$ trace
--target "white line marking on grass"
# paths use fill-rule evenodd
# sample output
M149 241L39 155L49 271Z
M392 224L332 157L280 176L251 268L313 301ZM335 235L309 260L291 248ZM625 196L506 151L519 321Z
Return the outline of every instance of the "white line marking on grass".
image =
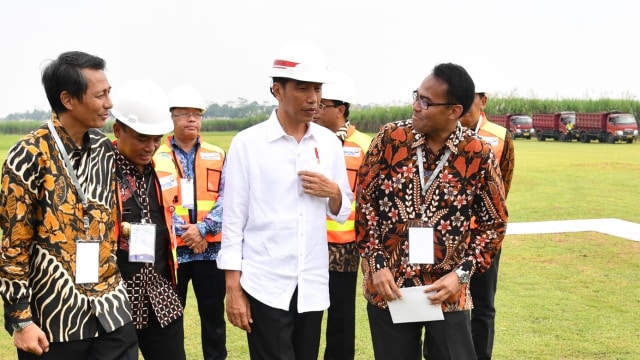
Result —
M508 223L506 235L538 234L547 233L578 232L584 232L589 231L598 232L631 240L636 241L640 241L640 224L623 220L612 218L608 219L594 219L574 220L552 221L517 223Z

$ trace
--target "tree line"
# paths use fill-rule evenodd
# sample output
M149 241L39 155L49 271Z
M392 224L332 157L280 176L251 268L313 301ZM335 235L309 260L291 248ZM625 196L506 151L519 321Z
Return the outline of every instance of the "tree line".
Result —
M632 114L636 117L636 121L640 121L640 101L627 99L609 99L587 100L570 99L558 100L527 99L516 97L490 98L484 113L491 114L500 114L519 113L523 114L544 113L551 113L559 111L594 112L617 110ZM210 104L204 114L201 131L205 132L226 131L239 131L264 120L268 118L275 105L244 101L238 105L232 106L228 104ZM412 108L410 104L401 106L384 106L380 105L354 106L350 109L349 119L361 132L376 133L383 124L412 117ZM20 134L29 132L39 127L42 123L50 118L52 112L35 110L31 112L9 114L4 121L0 121L0 133L9 134ZM108 133L112 132L112 120L102 130Z

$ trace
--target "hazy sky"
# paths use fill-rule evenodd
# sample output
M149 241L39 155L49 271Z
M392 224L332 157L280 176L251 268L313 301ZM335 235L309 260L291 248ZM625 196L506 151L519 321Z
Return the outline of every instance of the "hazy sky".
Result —
M542 98L640 98L640 67L637 56L640 29L636 2L630 0L588 1L550 0L472 0L450 1L418 0L326 0L322 1L278 0L119 0L101 1L79 0L21 0L0 3L0 118L14 112L49 109L40 80L42 64L67 50L81 50L103 57L107 62L107 74L114 91L129 78L146 78L154 80L166 91L181 83L189 83L199 89L207 102L223 103L243 98L253 101L275 103L269 92L268 70L278 47L292 40L312 40L326 52L330 68L350 74L355 81L361 103L391 104L408 103L411 93L438 62L454 62L464 65L480 86L498 95L512 94Z

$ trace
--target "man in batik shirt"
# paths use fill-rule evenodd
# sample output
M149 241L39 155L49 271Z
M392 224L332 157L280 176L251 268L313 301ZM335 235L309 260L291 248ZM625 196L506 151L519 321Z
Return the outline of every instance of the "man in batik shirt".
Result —
M376 359L415 359L421 357L439 359L474 359L475 355L471 333L469 311L472 305L468 289L469 275L487 269L505 234L507 217L500 171L491 146L470 130L463 130L459 120L470 108L474 97L474 83L463 67L453 64L439 64L413 93L413 119L386 124L374 138L359 172L356 227L356 233L365 271L365 294L374 351ZM402 297L402 290L416 286L424 286L425 297L433 304L440 304L445 320L394 323L387 304ZM477 228L470 229L471 217L476 218ZM421 255L422 259L411 262L415 255ZM424 330L424 347L420 346ZM420 254L416 249L429 249ZM410 231L419 236L409 236Z

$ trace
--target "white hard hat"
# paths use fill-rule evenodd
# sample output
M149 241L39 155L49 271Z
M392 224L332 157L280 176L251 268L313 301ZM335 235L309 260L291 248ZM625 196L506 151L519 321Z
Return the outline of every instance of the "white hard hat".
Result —
M138 133L145 135L163 135L172 132L174 126L170 114L167 110L167 97L163 90L151 80L129 80L119 89L114 89L113 100L114 106L111 110L112 116Z
M198 91L190 85L185 84L181 84L169 92L168 96L169 102L169 108L179 107L182 108L192 108L199 109L204 112L207 108L206 104Z
M288 78L308 82L323 83L328 81L328 68L325 54L316 46L312 43L300 41L291 42L283 46L278 52L273 62L269 76Z
M335 100L345 102L352 104L357 103L356 98L357 92L353 80L347 74L339 72L332 72L330 75L330 82L323 84L322 89L322 98L324 99Z

